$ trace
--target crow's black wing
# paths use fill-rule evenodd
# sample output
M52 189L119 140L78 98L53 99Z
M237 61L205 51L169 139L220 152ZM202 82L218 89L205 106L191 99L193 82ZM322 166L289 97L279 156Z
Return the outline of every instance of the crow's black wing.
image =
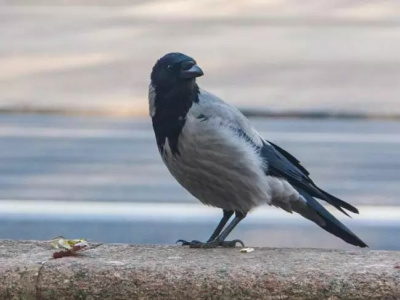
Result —
M301 165L299 160L285 150L280 147L277 145L269 141L267 142L272 145L276 150L288 160L298 169L306 176L310 175L310 173Z
M348 214L342 209L344 208L354 213L358 213L358 209L344 201L333 196L319 188L316 185L309 177L309 173L300 163L296 158L286 151L278 146L270 142L263 142L263 146L260 150L260 153L267 163L267 167L266 174L272 176L281 177L285 179L296 188L296 187L303 190L313 197L315 197L326 201L348 216Z

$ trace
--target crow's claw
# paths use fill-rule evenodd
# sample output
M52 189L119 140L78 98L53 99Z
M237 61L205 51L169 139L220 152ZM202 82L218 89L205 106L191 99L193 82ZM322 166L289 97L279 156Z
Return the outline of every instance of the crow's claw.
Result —
M240 244L243 247L245 247L244 243L241 240L237 239L236 240L228 241L223 241L219 242L218 240L208 241L204 243L197 240L192 240L194 241L189 242L185 240L179 240L175 243L182 243L182 246L188 246L191 248L203 248L207 249L216 248L219 246L226 248L232 248L236 247L236 244Z
M189 242L185 240L178 240L177 243L182 243L182 246L188 246L191 248L215 248L219 246L218 242L214 240L214 241L204 243L197 240L192 240L194 241Z
M189 245L190 248L214 248L218 247L218 243L217 241L205 242L205 243L197 241L192 241Z
M176 244L181 243L183 243L180 245L184 246L188 245L191 243L185 240L179 239L181 240L177 240L176 243Z
M179 240L175 243L182 243L182 246L190 246L194 245L203 244L203 243L197 240L192 240L194 241L189 242L185 240L179 239L181 240Z
M240 244L243 248L245 247L244 243L240 240L238 239L234 239L236 240L228 241L223 241L219 243L219 247L220 246L228 248L232 248L236 247L236 244Z

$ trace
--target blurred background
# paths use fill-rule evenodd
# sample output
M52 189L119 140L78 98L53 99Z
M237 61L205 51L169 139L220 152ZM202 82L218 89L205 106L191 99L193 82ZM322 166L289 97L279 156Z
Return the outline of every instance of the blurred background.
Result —
M332 211L373 249L400 250L400 1L309 1L279 0L257 1L178 1L106 0L37 0L34 4L27 0L0 1L0 238L25 239L49 239L61 235L72 238L82 237L99 242L112 242L172 244L179 239L207 239L221 217L221 210L203 206L175 182L160 159L148 115L147 92L151 68L159 57L168 52L179 51L194 57L206 73L198 81L201 86L242 109L266 138L282 146L301 160L321 187L358 207L361 213L351 219ZM263 207L248 216L230 237L243 239L248 246L352 248L308 221L275 208Z

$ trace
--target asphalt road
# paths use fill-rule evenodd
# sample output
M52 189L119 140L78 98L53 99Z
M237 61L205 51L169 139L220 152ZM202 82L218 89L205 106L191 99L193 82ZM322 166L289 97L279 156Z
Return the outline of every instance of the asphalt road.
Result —
M0 238L50 238L58 235L83 236L96 240L114 242L171 243L180 238L192 238L205 239L220 216L219 210L203 207L174 181L162 163L157 151L149 119L123 119L37 115L10 115L0 115ZM399 227L400 213L399 207L400 179L400 122L356 120L251 119L253 123L266 138L282 146L300 159L320 186L353 204L361 208L361 215L342 220L372 244L372 248L389 249L400 249ZM282 212L274 208L266 208L251 214L233 236L244 237L253 245L274 246L306 246L347 248L345 244L299 217Z
M65 200L151 202L191 203L196 201L175 182L162 163L156 147L149 119L120 119L85 117L70 117L35 115L0 115L0 198L5 199L36 200ZM268 120L254 118L253 123L266 138L282 146L301 160L311 173L315 181L323 188L357 205L398 205L400 190L400 123L384 121L274 119Z

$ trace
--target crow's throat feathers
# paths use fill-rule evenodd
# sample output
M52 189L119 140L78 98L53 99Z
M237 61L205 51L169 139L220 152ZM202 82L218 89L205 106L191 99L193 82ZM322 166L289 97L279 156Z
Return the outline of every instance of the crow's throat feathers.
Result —
M169 146L173 155L179 154L178 143L179 136L186 121L186 116L193 103L199 103L199 86L192 80L191 80L181 82L168 90L165 90L156 86L150 86L150 93L153 93L150 105L150 109L152 117L153 126L155 133L158 147L161 153L165 145L166 139L168 139Z

